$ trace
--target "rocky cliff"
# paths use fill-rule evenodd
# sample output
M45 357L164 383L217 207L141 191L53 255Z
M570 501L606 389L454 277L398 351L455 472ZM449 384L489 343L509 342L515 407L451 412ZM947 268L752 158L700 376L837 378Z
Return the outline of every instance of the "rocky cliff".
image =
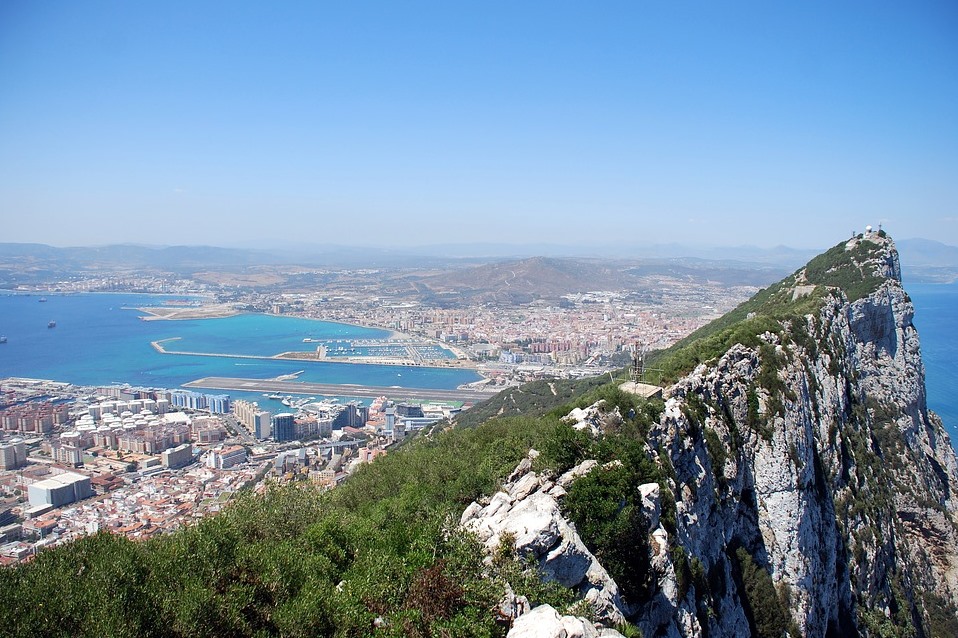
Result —
M463 523L491 545L507 530L518 549L539 560L547 577L564 578L598 606L599 618L618 622L620 613L640 627L645 636L853 636L913 636L954 635L958 600L958 466L951 443L938 417L926 408L923 366L911 302L902 287L897 253L892 241L882 233L867 233L832 249L743 308L738 317L677 347L669 357L698 364L666 388L665 410L643 438L646 451L666 477L659 483L642 487L644 534L650 547L651 569L643 595L624 600L610 577L558 513L570 477L515 476L520 494L512 482L486 506L474 505L463 517ZM660 520L662 510L674 511L674 520ZM569 565L578 565L574 577L568 577Z

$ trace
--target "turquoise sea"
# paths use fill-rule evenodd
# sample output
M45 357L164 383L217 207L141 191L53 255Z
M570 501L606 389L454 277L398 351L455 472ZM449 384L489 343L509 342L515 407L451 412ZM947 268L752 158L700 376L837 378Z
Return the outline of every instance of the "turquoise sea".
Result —
M412 366L393 366L163 354L153 348L150 342L180 337L163 345L169 350L240 355L268 356L287 351L313 349L316 344L303 343L303 339L382 339L389 335L383 330L301 318L253 314L206 320L143 321L137 307L162 305L169 297L146 295L116 294L47 295L42 303L38 295L0 293L0 335L7 336L7 343L0 345L0 378L10 376L50 379L84 385L127 383L139 386L174 388L207 375L265 379L304 370L298 379L306 382L449 389L481 378L473 371ZM50 321L56 321L56 328L47 328Z

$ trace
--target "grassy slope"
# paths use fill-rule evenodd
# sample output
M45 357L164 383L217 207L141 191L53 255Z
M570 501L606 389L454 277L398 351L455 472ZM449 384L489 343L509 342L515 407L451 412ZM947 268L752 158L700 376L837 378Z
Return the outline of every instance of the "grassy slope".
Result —
M658 369L647 374L649 382L662 384L675 381L699 364L716 358L738 343L753 347L759 346L758 336L766 332L781 332L783 323L792 319L810 314L817 315L826 294L839 290L852 302L875 291L883 280L862 265L880 249L880 245L863 239L853 250L845 250L846 241L838 244L810 261L804 268L761 291L729 313L694 332L667 349L654 353L648 358L647 367ZM816 287L808 295L792 298L798 276L804 277L800 284Z

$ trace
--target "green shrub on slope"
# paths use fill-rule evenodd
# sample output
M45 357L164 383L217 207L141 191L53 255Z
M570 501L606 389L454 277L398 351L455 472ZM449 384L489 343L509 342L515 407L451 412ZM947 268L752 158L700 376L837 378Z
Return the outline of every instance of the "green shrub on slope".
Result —
M885 279L874 274L872 262L883 247L879 244L861 239L850 251L846 249L846 242L842 242L810 261L804 268L761 291L729 313L694 332L667 349L654 353L648 357L647 367L658 370L648 372L648 382L661 384L675 381L701 363L709 361L725 353L736 343L755 348L760 344L759 336L766 332L781 333L785 322L807 315L817 315L829 290L840 289L849 301L856 301L874 292ZM795 296L796 284L815 287L808 294Z

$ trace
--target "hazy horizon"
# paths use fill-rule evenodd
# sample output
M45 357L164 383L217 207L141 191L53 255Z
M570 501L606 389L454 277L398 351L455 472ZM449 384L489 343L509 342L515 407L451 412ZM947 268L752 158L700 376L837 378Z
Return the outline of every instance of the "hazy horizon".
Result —
M958 38L958 6L935 2L916 5L775 5L741 2L711 6L656 4L489 3L472 6L422 2L390 4L172 2L153 5L53 2L0 3L0 196L4 241L69 246L138 244L235 246L286 241L379 247L466 244L757 246L820 249L879 222L895 237L927 237L958 245Z
M831 247L800 248L784 245L765 247L750 245L727 246L703 244L591 244L473 243L370 247L366 246L288 241L284 243L256 242L238 242L231 244L193 244L133 242L80 246L52 246L55 250L94 251L84 258L98 259L107 255L99 252L111 248L120 250L113 257L133 256L123 250L129 248L158 252L184 250L232 251L250 256L261 254L265 264L304 263L319 259L328 264L337 263L344 266L359 267L363 264L381 266L387 263L397 265L409 260L427 260L419 263L507 261L540 258L564 260L570 259L630 261L655 263L674 260L737 264L747 268L795 268ZM897 239L903 265L958 268L958 247L923 238ZM52 245L0 241L0 246ZM10 256L21 254L21 250L13 249ZM199 255L193 254L189 258L194 259Z

